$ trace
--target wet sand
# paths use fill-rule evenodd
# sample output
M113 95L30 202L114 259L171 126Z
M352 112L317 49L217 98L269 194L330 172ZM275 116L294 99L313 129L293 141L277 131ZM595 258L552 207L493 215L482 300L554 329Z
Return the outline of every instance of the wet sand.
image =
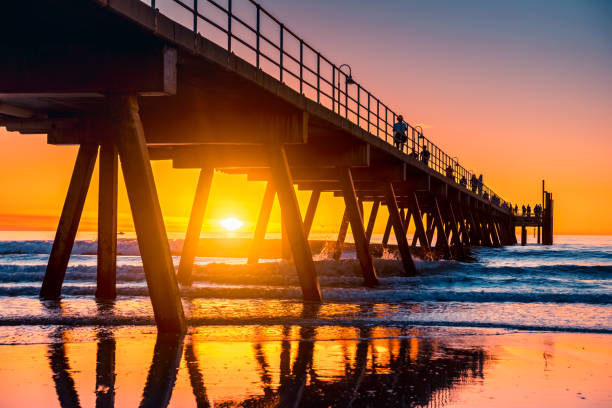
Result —
M196 326L184 337L158 336L153 326L104 328L48 326L17 326L0 328L0 337L6 343L26 341L30 344L6 344L0 346L0 407L75 407L79 406L120 407L149 406L153 407L262 406L292 406L315 407L339 406L526 407L612 407L612 334L513 331L496 329L437 327L315 326L303 325Z

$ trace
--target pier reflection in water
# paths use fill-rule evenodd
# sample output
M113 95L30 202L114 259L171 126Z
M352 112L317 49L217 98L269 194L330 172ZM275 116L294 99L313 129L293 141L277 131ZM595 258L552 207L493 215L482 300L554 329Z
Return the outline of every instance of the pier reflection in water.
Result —
M450 401L452 387L470 382L483 376L483 366L488 359L482 349L469 347L463 348L446 346L440 337L421 337L418 329L367 327L284 326L224 326L195 328L187 337L157 335L152 355L147 358L143 353L131 357L140 359L122 374L116 355L124 342L139 342L133 338L115 340L113 332L106 329L97 332L96 347L95 407L131 406L129 402L116 397L116 392L124 387L134 389L133 377L143 378L147 367L146 381L142 381L140 407L192 406L303 407L332 406L446 406ZM48 346L48 358L60 407L81 407L79 395L89 397L90 391L72 375L88 369L75 370L67 346L71 329L56 329L56 341ZM232 337L234 341L225 341L224 336Z

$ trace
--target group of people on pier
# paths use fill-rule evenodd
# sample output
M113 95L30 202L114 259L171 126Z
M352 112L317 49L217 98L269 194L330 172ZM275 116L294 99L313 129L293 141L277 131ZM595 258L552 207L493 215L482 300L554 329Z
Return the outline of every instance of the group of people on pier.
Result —
M543 210L542 205L540 204L536 204L533 208L533 214L536 218L540 218L542 214ZM522 205L522 216L529 217L531 217L532 209L530 205L526 205L528 206ZM518 207L519 206L515 205L514 210L514 214L518 216Z

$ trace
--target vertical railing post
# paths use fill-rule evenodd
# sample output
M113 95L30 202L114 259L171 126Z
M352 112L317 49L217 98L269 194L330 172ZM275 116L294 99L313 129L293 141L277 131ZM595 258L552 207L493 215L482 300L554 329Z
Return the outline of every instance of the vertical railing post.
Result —
M369 133L370 131L371 114L370 103L371 95L368 91L367 93L367 129Z
M228 42L227 49L229 55L231 52L232 32L232 0L228 0L228 8L227 12L228 16L227 27Z
M256 67L260 69L260 14L261 8L259 4L257 4L256 7Z
M335 65L332 64L332 111L335 112L335 100L336 96L335 79Z
M377 99L377 109L376 113L377 119L377 137L380 137L380 112L379 114L380 108L380 100Z
M280 75L280 82L283 82L283 66L284 48L284 44L283 46L284 40L284 24L281 24L280 27L280 57L279 61Z
M300 77L300 94L303 94L303 41L304 40L300 39L300 57L299 55L300 61L299 75Z
M357 116L357 124L359 127L360 121L360 98L361 88L359 84L357 86L357 110L356 108Z
M348 110L349 112L348 105L348 83L347 79L346 74L344 74L345 78L345 118L349 119L348 118Z
M198 4L198 0L194 0L193 19L193 30L197 35L197 28Z
M388 131L389 127L388 120L388 108L385 104L385 141L388 142Z
M320 103L320 61L321 57L319 52L317 52L317 103Z

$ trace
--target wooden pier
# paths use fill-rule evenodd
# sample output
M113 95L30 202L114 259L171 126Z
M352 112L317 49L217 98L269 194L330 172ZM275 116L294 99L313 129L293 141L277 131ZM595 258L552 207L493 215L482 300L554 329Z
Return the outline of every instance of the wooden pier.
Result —
M335 255L339 257L350 224L365 286L377 285L378 279L369 246L379 206L386 206L389 214L383 245L393 230L406 276L418 274L412 256L419 251L424 257L465 258L471 246L497 247L516 244L515 227L529 225L530 220L513 216L512 205L486 186L472 184L472 174L425 137L418 127L409 126L407 143L400 149L393 146L392 128L397 113L254 2L246 2L254 18L252 25L234 13L231 0L226 8L214 3L224 22L175 2L189 20L137 0L35 0L28 2L5 2L0 8L4 20L0 28L4 44L0 66L0 126L23 133L47 133L49 144L80 146L42 288L40 297L58 299L97 155L100 159L98 282L96 297L115 298L115 276L118 164L122 167L155 317L160 331L179 332L186 330L178 283L189 283L214 170L247 175L249 180L268 182L248 262L258 262L257 249L263 239L275 195L280 202L285 239L306 301L322 300L308 237L321 192L331 192L345 201ZM176 169L200 169L200 176L177 275L173 265L150 162L170 159ZM306 214L302 217L294 188L313 192ZM259 29L263 17L272 22L279 36L272 39ZM543 224L545 243L552 243L552 196L549 216ZM205 25L216 28L219 34L208 39L199 33ZM363 202L374 203L369 219L364 219ZM406 236L411 222L416 231L413 237Z

